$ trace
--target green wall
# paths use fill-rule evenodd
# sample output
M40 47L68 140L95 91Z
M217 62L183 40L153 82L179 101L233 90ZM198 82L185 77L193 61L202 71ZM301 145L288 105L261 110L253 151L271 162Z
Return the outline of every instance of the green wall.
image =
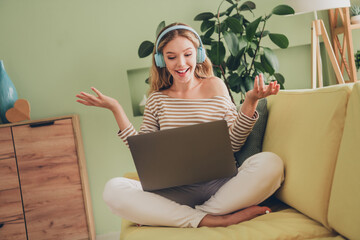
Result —
M133 117L133 111L130 90L130 85L140 86L141 92L145 90L142 80L129 84L128 75L135 76L138 68L142 72L151 65L150 58L140 60L137 56L137 48L144 39L154 41L156 25L164 19L167 23L176 22L184 22L199 30L201 24L192 20L199 12L210 11L215 12L220 0L181 0L151 0L128 1L117 0L0 0L0 57L4 62L7 72L17 89L19 97L27 99L31 105L31 119L37 119L72 114L78 114L80 118L97 234L120 231L120 218L111 213L102 200L102 193L104 185L109 179L134 170L130 153L117 136L117 126L110 112L104 109L90 108L76 103L75 95L81 91L90 91L90 86L95 86L105 94L115 97L123 106L130 119L137 128L141 124L141 117ZM271 31L285 34L290 38L291 47L285 50L278 49L269 42L270 47L275 48L279 58L280 70L286 78L286 89L310 88L310 24L312 14L292 17L273 17L268 24ZM279 0L273 1L257 0L258 9L255 14L269 12Z

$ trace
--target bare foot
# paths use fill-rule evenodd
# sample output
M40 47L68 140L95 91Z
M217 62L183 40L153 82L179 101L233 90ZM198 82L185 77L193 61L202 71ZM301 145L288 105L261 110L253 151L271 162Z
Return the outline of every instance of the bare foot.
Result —
M224 227L239 223L241 222L250 220L258 216L271 212L270 208L266 207L255 206L251 206L251 207L246 208L236 212L225 215L218 216L214 215L206 215L199 224L198 227L206 226L209 227Z

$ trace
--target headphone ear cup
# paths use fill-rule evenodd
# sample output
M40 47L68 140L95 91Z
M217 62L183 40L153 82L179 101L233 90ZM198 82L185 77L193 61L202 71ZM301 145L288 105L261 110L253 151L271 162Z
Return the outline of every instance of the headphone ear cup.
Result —
M204 48L203 47L199 47L197 50L197 63L203 63L205 60L206 56L206 52Z
M160 68L164 68L166 66L162 53L156 53L154 56L155 62L157 67L158 66Z

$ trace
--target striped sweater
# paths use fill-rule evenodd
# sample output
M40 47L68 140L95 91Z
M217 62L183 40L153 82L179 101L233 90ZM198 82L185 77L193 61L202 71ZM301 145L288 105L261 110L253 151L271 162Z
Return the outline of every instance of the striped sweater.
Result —
M239 151L252 129L258 117L257 111L252 118L245 115L240 111L238 114L235 106L232 102L229 96L217 96L205 99L188 99L174 98L159 92L154 92L149 97L146 103L143 121L138 133L132 124L122 131L118 131L118 135L125 143L128 147L127 137L139 134L147 133L162 130L202 123L218 120L226 120L229 128L229 132L233 151Z

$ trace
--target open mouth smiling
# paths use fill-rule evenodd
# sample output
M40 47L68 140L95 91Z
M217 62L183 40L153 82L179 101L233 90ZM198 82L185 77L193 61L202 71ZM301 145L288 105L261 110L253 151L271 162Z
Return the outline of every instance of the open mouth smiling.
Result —
M182 74L186 73L189 69L188 67L187 69L179 71L176 71L177 73Z

